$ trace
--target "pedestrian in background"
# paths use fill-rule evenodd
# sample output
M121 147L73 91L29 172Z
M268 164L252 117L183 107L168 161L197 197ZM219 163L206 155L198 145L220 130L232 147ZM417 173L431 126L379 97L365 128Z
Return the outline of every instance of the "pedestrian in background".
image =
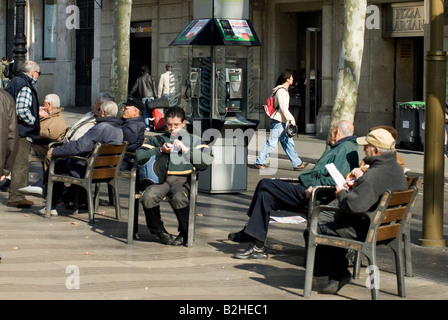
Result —
M149 131L153 128L153 122L152 115L149 110L147 106L147 102L154 100L157 94L156 91L156 87L155 78L150 74L149 69L145 64L141 69L142 76L137 79L135 83L130 92L129 96L132 97L137 92L137 98L141 99L142 102L145 107L143 113L143 117L145 125L146 130Z
M284 150L292 163L294 170L299 171L304 169L309 164L302 161L295 150L294 140L286 135L286 127L288 122L295 126L296 125L294 117L289 110L289 102L290 98L288 90L293 83L294 80L291 72L285 72L278 78L276 87L273 90L275 106L278 106L278 108L271 117L271 129L269 137L254 163L255 166L260 169L265 169L267 166L267 159L280 142Z
M9 83L10 74L10 70L8 62L6 57L3 57L0 66L0 75L1 85L2 85L4 89L6 89Z

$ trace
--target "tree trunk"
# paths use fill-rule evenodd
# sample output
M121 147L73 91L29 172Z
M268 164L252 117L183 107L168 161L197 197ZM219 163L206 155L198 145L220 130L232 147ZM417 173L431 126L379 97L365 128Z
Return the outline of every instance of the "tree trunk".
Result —
M130 25L132 4L132 0L115 0L114 25L114 43L112 51L112 63L111 67L110 90L111 95L115 98L116 103L120 105L122 103L126 101L129 76L130 44L129 45L130 35Z
M331 124L341 120L349 120L353 123L357 104L358 89L360 76L364 45L365 18L366 16L367 0L345 0L345 25L340 54L338 74L337 92L331 117Z

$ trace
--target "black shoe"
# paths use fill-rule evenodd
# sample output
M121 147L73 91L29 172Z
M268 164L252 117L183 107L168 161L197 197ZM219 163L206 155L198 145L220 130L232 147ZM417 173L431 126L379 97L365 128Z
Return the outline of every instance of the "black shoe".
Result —
M172 241L171 245L174 246L181 246L186 244L186 240L185 242L186 236L184 239L183 235L180 234Z
M169 245L173 243L174 237L170 234L164 231L162 231L157 234L157 235L160 240L163 244Z
M351 279L351 275L349 271L347 270L344 276L342 277L338 280L333 279L328 282L319 292L321 294L335 294L344 286L349 283Z
M247 250L241 253L235 253L232 258L241 259L267 259L268 257L267 251L265 246L264 245L260 248L255 245L254 243L251 243Z
M235 242L242 243L248 242L252 242L254 239L253 237L249 235L244 232L245 229L242 230L236 233L231 233L228 235L228 239Z
M5 179L5 182L1 185L0 190L0 191L4 192L8 192L9 190L10 185L10 181L9 179Z

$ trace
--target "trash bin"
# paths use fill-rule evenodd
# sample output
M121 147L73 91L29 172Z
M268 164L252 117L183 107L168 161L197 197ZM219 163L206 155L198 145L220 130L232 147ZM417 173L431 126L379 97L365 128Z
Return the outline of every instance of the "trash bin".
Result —
M398 134L397 145L401 148L408 148L414 150L420 150L422 146L421 130L422 124L424 128L424 111L425 103L421 101L411 101L409 102L403 102L397 103L397 107L399 110L399 119Z
M226 193L243 192L247 191L247 165L248 143L251 139L259 122L258 120L250 120L242 121L228 117L225 122L213 121L207 124L207 119L203 119L201 132L203 133L210 129L216 129L215 133L221 132L208 144L212 149L214 157L213 163L205 170L199 172L198 181L198 191L212 194L215 193ZM190 129L195 132L194 128Z
M422 151L424 149L425 139L425 103L423 102L421 103L419 103L417 107L419 116L419 133L420 137L421 147Z

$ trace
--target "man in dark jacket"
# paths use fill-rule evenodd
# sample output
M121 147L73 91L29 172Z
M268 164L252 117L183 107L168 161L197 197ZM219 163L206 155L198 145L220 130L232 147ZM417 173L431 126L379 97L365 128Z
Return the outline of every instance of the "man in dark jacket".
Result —
M129 94L132 97L136 92L138 95L137 97L141 99L143 103L143 105L147 106L147 101L155 100L156 94L156 85L154 77L150 73L149 69L145 64L141 69L142 76L137 79ZM151 115L147 107L145 107L143 117L144 115L144 122L147 130L150 131L152 124Z
M123 136L123 140L128 142L127 152L135 152L142 144L144 140L145 128L144 121L143 123L142 113L144 109L144 106L140 99L134 98L129 98L124 105L123 110L122 124ZM123 158L122 164L120 169L121 171L128 170L132 169L133 163L128 155Z
M142 194L140 200L144 209L147 225L152 234L156 234L163 243L169 245L185 245L187 240L188 232L189 202L189 176L193 170L205 170L211 163L213 159L211 152L211 148L202 142L200 138L194 135L190 134L184 129L186 125L185 112L181 107L170 107L165 115L165 120L166 132L160 136L164 142L163 144L154 136L136 152L136 160L139 164L143 164L154 155L160 153L165 153L170 155L170 160L168 164L168 175L166 181L160 184L152 184L148 186ZM179 235L175 238L165 230L161 219L159 202L167 195L170 204L177 218Z
M121 128L121 119L116 118L118 107L114 101L107 101L100 106L101 114L96 120L96 124L79 139L59 147L49 149L46 157L57 156L65 156L74 155L84 157L88 157L92 152L96 143L121 145L123 141L123 132ZM69 159L59 159L55 165L55 172L59 174L69 174L72 176L81 178L85 176L86 165L85 161L80 161ZM57 216L56 205L58 200L64 189L61 185L61 188L55 187L54 191L51 214ZM44 187L48 181L48 171L44 176ZM46 210L40 210L41 214Z
M5 179L9 174L11 170L17 154L18 149L17 141L18 143L17 122L16 105L13 98L4 90L0 88L0 111L1 109L0 125L0 181Z
M339 213L325 212L319 215L318 233L355 239L365 239L369 223L363 214L376 208L381 197L386 190L394 191L407 189L407 182L403 169L397 162L395 146L395 141L391 134L385 129L377 129L372 131L366 136L357 139L358 144L363 146L366 154L365 162L369 167L365 172L358 168L354 169L351 176L346 180L357 179L352 186L348 185L344 188L336 186L337 200L332 203L341 209ZM329 276L329 283L319 292L325 294L335 294L346 284L350 281L351 276L348 270L348 262L345 249L326 246L318 246L316 250L315 267L314 275L319 276Z
M313 186L332 186L336 184L325 167L326 164L333 163L344 176L359 164L356 139L353 135L353 123L343 120L334 124L331 131L331 147L325 151L314 167L314 168L301 174L299 178L300 183L290 183L279 180L265 179L261 180L257 186L250 206L247 214L250 218L245 228L237 233L229 233L228 239L237 242L252 242L246 251L237 253L232 257L240 259L264 259L268 258L265 242L267 235L271 210L279 210L294 211L301 208L305 208L308 205Z
M7 89L8 93L15 99L18 122L19 150L13 167L11 173L11 182L8 206L23 208L30 208L34 203L26 199L18 190L19 189L28 186L29 163L28 159L32 141L32 136L38 136L40 133L39 110L39 104L37 92L34 86L36 83L40 74L40 68L38 64L33 61L26 61L23 66L23 71L16 77L12 81Z

